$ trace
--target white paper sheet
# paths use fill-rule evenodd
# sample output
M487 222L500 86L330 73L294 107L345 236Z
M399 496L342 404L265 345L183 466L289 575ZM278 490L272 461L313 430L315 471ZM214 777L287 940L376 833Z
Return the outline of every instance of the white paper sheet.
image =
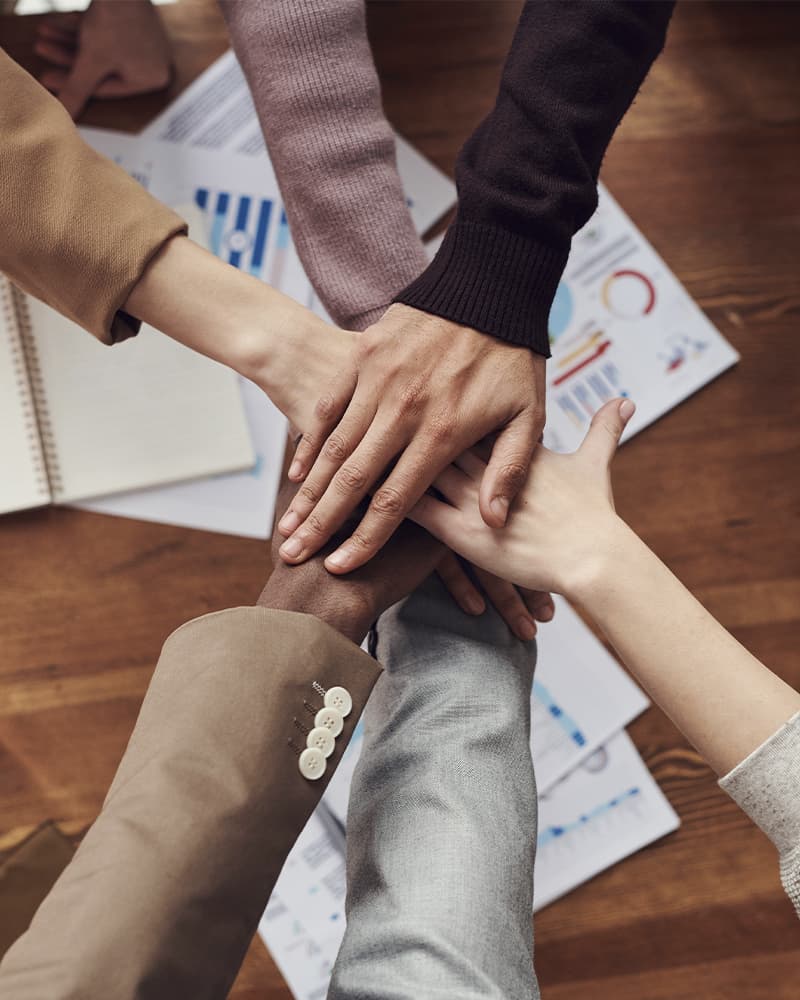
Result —
M531 700L532 712L532 751L539 792L543 793L650 705L646 696L563 598L555 595L556 613L553 621L540 628L538 636L538 657ZM351 778L362 746L362 727L359 721L346 752L322 799L339 821L345 825Z
M261 161L268 159L255 108L243 73L234 52L230 49L205 71L160 115L145 129L142 135L194 147L222 150L249 155ZM397 134L397 162L413 221L418 232L423 233L456 203L456 191L453 182Z
M638 408L625 433L627 440L738 361L739 355L717 331L603 185L599 186L599 208L573 240L572 250L550 314L549 328L553 358L548 364L548 415L544 442L555 451L573 451L582 440L592 415L606 400L620 395L632 397Z
M323 808L319 808L311 817L287 859L259 926L259 933L297 1000L325 1000L332 970L345 931L345 873L344 840Z
M534 886L534 912L626 857L678 827L680 821L648 770L627 733L622 731L539 799L538 831Z

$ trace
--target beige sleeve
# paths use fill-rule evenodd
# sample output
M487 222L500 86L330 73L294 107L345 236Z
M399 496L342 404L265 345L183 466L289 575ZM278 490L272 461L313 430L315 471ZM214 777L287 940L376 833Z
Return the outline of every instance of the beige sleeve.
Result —
M29 928L0 963L1 1000L68 1000L107 997L117 1000L217 1000L228 993L287 854L316 805L341 756L379 672L378 663L335 631L312 616L253 607L223 611L189 622L167 639L127 748L101 812L73 859L37 912ZM312 782L303 777L288 739L304 745L292 719L311 719L304 703L316 709L323 703L314 682L324 689L340 685L349 690L354 703L323 778Z
M183 220L147 192L118 166L95 152L82 140L67 112L34 78L0 50L0 233L0 268L20 287L81 325L105 343L112 343L137 333L139 322L120 310L150 260L170 237L187 231Z
M800 917L800 713L798 713L730 772L719 780L720 785L767 835L774 843L780 855L781 881Z

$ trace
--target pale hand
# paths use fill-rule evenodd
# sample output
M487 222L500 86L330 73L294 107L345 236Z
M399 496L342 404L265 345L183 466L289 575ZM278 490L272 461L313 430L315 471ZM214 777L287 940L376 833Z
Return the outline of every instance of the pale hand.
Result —
M447 502L425 495L410 513L411 518L472 563L522 587L569 595L580 590L581 581L594 574L596 560L609 558L603 549L604 539L612 537L615 516L609 468L624 429L635 409L632 401L615 399L606 404L595 416L584 441L573 455L558 455L540 445L535 452L528 477L518 495L504 528L496 531L485 524L479 509L480 486L487 466L472 450L463 454L435 480L434 485Z

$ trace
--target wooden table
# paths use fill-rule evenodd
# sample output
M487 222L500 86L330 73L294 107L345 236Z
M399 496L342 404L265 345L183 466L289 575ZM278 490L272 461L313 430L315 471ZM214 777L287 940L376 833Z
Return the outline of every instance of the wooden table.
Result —
M667 47L611 145L602 178L742 357L741 364L624 447L615 469L616 492L623 515L737 637L795 686L800 685L800 561L798 557L800 315L798 165L800 151L800 5L684 3L677 9ZM48 509L3 517L0 525L0 848L12 845L46 817L78 835L95 817L125 745L162 641L174 627L199 613L254 600L270 568L262 543L63 509ZM800 928L779 887L774 849L716 786L713 776L659 710L651 709L631 729L654 774L681 816L681 829L543 911L536 919L537 965L546 1000L661 1000L796 998L800 966ZM388 115L398 129L442 168L451 172L457 149L491 103L519 5L500 1L372 4L369 19ZM178 74L169 94L90 107L86 123L137 130L227 46L224 26L213 0L185 0L162 11L174 43ZM289 996L265 949L255 941L232 995L238 1000ZM0 41L30 69L39 68L31 49L34 18L0 19Z

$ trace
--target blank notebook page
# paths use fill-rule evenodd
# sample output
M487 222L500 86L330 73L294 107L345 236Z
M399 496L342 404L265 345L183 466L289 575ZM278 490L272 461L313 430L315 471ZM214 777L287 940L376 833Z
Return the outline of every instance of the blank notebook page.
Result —
M10 283L0 274L0 513L47 504L51 499L37 430L32 398L17 325Z
M45 400L39 406L40 423L48 423L54 445L47 449L51 488L55 502L65 502L243 469L253 466L254 456L236 374L144 325L138 336L111 347L103 345L78 326L35 299L25 297L35 351L34 367L39 369Z

